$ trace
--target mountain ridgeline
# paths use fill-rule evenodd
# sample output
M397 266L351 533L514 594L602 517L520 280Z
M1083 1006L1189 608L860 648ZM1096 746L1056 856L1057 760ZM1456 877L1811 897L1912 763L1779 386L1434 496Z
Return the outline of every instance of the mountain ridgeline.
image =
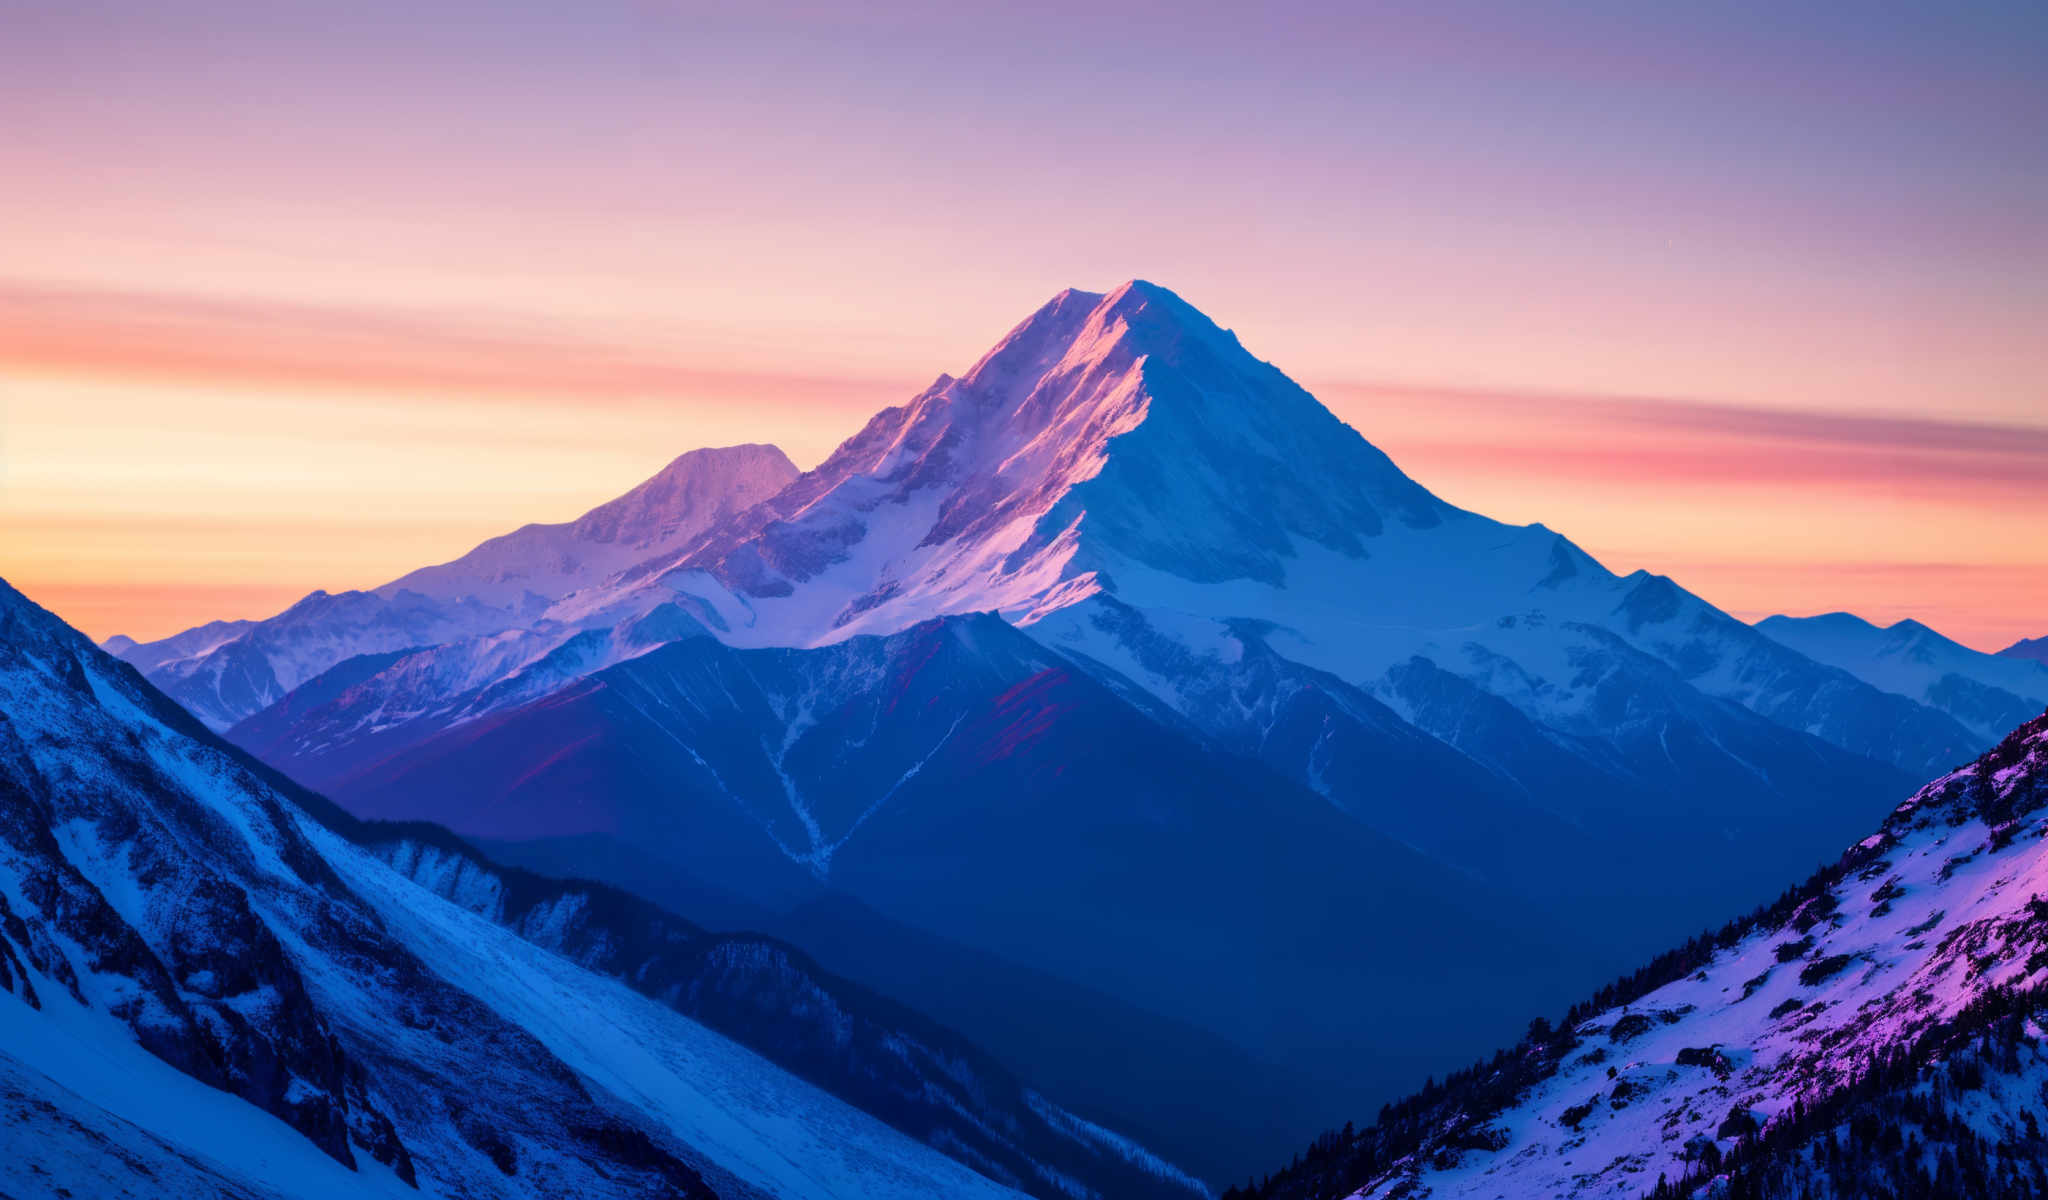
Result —
M764 928L856 985L941 1017L1027 1087L1062 1096L1211 1182L1232 1179L1304 1141L1326 1113L1391 1095L1699 926L1763 901L1871 825L1900 794L1980 752L2027 689L2023 676L1952 654L1935 674L1878 670L1868 647L1803 647L1795 631L1747 626L1662 576L1613 573L1551 529L1506 525L1443 502L1227 330L1166 289L1136 280L1105 294L1061 292L968 369L879 414L810 472L762 446L700 453L576 523L517 532L371 592L313 596L268 621L219 623L118 652L239 745L363 819L434 822L510 861ZM1213 1044L1205 1088L1289 1100L1248 1112L1193 1101L1172 1053ZM1113 1047L1074 1015L1131 1015L1174 1033ZM855 913L861 954L834 951Z

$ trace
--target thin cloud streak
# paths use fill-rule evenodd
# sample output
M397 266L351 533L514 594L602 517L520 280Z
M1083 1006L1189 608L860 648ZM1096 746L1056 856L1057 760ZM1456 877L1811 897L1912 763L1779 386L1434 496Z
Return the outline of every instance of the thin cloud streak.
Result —
M1460 407L1470 415L1540 414L1543 424L1587 423L1888 450L1946 450L2037 458L2048 471L2048 426L1843 413L1817 409L1769 408L1678 398L1581 395L1539 390L1507 390L1363 383L1337 383L1324 386L1329 395L1362 404L1381 399L1431 402Z
M805 460L915 388L911 371L894 381L827 369L809 373L732 367L657 339L611 339L482 314L422 313L127 291L0 284L0 370L32 389L32 378L72 381L42 401L37 457L12 463L10 568L30 581L65 588L89 630L164 632L167 615L192 611L179 596L234 598L233 583L263 577L246 597L370 585L529 520L565 520L696 444L760 438L789 444ZM1653 565L1736 611L1789 608L1927 612L1918 597L1972 593L1941 611L1951 632L1976 643L2040 632L2024 587L1971 588L1961 567L1855 574L1822 565L1831 558L1972 554L1994 561L2048 558L1997 533L2013 524L2048 523L2048 429L2025 425L1738 405L1689 399L1310 381L1311 390L1439 495L1506 520L1549 522L1621 570ZM243 603L209 615L261 615Z
M676 394L713 392L788 405L844 406L852 398L908 392L910 381L854 373L822 374L715 365L656 346L610 342L500 318L386 312L283 302L45 287L0 281L0 366L49 372L191 380L238 385L397 390L424 397L453 393L544 395L626 405L656 403Z

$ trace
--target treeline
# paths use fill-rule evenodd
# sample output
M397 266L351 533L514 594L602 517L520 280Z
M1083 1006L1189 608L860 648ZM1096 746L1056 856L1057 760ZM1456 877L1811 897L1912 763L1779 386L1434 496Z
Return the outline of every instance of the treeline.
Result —
M1725 1156L1711 1149L1675 1182L1660 1178L1649 1200L1683 1200L1711 1187L1715 1200L1800 1200L1805 1197L1854 1197L1875 1200L2048 1200L2048 1141L2031 1106L2006 1115L1996 1135L1988 1137L1961 1115L1989 1082L2016 1081L2048 1064L2048 1054L2026 1033L2027 1019L2048 1010L2048 984L2028 989L1992 989L1976 997L1952 1021L1926 1031L1910 1043L1879 1048L1856 1078L1810 1105L1801 1102L1762 1130L1741 1139ZM2048 1103L2039 1081L2025 1079L2029 1105Z

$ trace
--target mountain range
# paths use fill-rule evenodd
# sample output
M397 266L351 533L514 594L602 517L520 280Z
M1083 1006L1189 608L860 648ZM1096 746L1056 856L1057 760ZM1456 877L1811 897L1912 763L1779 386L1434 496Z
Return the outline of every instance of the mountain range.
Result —
M1775 616L1758 623L1758 630L1822 663L1842 668L1881 690L1910 698L1951 715L1982 738L1993 739L2048 707L2048 663L2005 652L1995 656L1976 651L1945 637L1918 621L1903 620L1883 629L1846 612L1806 618Z
M959 1035L823 970L792 947L759 936L711 934L643 901L595 885L563 883L496 866L441 829L365 825L227 745L137 675L2 583L0 587L0 1097L8 1195L827 1197L1206 1195L1206 1189L1149 1152L1027 1087Z
M1274 367L1169 290L1137 280L1105 294L1062 291L968 369L877 415L816 468L801 473L766 446L698 452L572 524L527 528L370 592L315 594L268 621L220 623L114 651L238 745L362 819L438 822L504 864L598 880L696 914L729 914L992 1049L1007 1068L1215 1181L1286 1152L1327 1112L1388 1095L1688 932L1762 900L1834 853L1914 786L1978 755L2035 695L2025 670L1926 635L1905 649L1820 621L1744 624L1660 575L1613 573L1555 531L1500 523L1441 501ZM1078 1000L1226 1046L1224 1088L1250 1096L1285 1078L1296 1109L1191 1103L1166 1046L1104 1045L1073 1019ZM861 953L834 956L847 919Z

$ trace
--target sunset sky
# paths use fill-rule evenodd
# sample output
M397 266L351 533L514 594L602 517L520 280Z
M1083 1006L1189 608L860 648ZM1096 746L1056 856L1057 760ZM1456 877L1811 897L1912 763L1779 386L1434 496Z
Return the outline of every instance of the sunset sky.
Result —
M714 3L602 0L0 0L0 573L93 635L159 636L208 618L267 615L310 589L372 586L527 521L568 519L695 446L771 440L809 467L874 410L968 365L1010 326L1064 286L1103 290L1135 275L1170 286L1295 377L1445 499L1507 520L1546 522L1618 570L1655 569L1743 617L1847 609L1886 623L1912 615L1986 650L2048 632L2048 7L2041 4L1242 4L1034 2L997 18L942 3Z

